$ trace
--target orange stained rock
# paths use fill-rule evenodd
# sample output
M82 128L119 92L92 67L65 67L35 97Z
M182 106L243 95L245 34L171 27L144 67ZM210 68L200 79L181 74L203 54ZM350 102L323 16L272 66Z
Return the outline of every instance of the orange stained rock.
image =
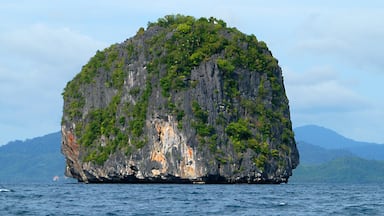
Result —
M175 135L174 131L172 127L168 125L167 125L163 127L160 127L160 138L162 142L164 142L166 138L174 138L175 136Z
M158 151L153 151L151 154L151 159L152 161L156 161L160 163L162 165L162 169L161 172L164 173L167 171L167 162L165 156L162 152Z
M67 134L68 139L69 143L73 143L75 140L74 135L72 133L68 131Z
M191 177L195 177L196 175L195 170L193 166L186 166L185 168L186 176Z
M188 146L187 148L189 148L187 150L188 154L188 158L191 159L193 158L193 149L192 148Z
M152 161L156 161L160 163L164 163L166 160L166 159L163 153L162 153L158 151L153 151L151 155L151 159Z
M193 149L191 147L187 146L186 152L184 154L184 159L180 165L180 167L182 171L182 175L185 177L190 178L194 178L196 177L195 162L193 153ZM190 160L193 163L189 164Z
M77 157L79 156L79 146L74 135L71 131L65 131L65 133L67 141L67 146L69 147L68 151L69 150L71 151L71 155L73 155Z

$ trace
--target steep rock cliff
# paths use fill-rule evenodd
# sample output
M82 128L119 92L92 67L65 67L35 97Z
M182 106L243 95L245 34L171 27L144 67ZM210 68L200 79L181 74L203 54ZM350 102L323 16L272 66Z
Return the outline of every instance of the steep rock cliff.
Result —
M66 175L77 179L82 182L152 182L187 183L199 182L204 183L277 183L286 182L299 162L299 157L292 130L288 102L284 88L281 69L264 42L258 41L254 35L246 35L233 28L228 28L222 20L201 18L197 19L188 16L172 15L160 19L154 23L149 23L147 29L141 28L134 37L96 53L73 80L68 83L63 93L64 101L62 124L62 151L66 158Z

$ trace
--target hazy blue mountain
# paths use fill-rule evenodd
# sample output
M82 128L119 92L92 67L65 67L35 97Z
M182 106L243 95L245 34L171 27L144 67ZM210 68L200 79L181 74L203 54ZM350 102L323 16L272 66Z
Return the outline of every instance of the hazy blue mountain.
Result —
M298 143L303 142L307 143L327 149L336 149L348 151L359 157L370 160L384 160L384 145L380 144L365 142L356 141L345 137L332 130L322 127L314 125L309 125L305 126L294 128L295 138Z
M23 141L18 140L10 142L6 145L0 146L0 153L6 152L7 153L21 153L40 154L56 152L59 148L60 151L61 139L61 134L60 132L57 132L49 134L43 136L30 139Z
M64 158L60 151L61 141L61 136L60 132L56 132L40 137L23 141L14 141L0 147L0 163L1 167L0 172L0 182L45 182L52 181L53 177L57 175L62 177L63 175L65 163L64 162Z
M299 150L300 156L300 164L303 165L312 165L321 164L327 162L328 162L337 158L346 157L351 157L356 156L350 152L346 150L332 149L331 150L320 147L303 141L297 141L297 146Z
M363 144L347 138L330 129L315 125L305 125L307 126L298 127L294 129L295 135L295 139L298 141L303 141L328 149L340 149L358 146L363 145Z
M290 182L297 182L320 183L361 183L384 182L384 161L365 160L361 158L355 157L346 157L344 158L338 158L328 162L318 165L301 165L293 171L293 175L290 179Z
M384 144L370 144L368 143L363 146L359 146L348 148L347 149L358 156L365 159L374 160L384 160Z
M345 137L332 130L322 127L314 125L306 126L295 128L295 136L300 154L300 165L294 170L293 175L290 179L291 182L312 182L325 183L329 182L352 183L384 182L384 153L384 145L365 142L359 142Z

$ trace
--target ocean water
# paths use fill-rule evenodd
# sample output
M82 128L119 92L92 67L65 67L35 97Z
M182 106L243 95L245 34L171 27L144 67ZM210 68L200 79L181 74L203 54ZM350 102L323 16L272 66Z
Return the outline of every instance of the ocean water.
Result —
M167 184L76 184L8 184L0 186L0 215L131 215L246 215L384 215L384 184L303 184L293 183L277 185L189 185Z

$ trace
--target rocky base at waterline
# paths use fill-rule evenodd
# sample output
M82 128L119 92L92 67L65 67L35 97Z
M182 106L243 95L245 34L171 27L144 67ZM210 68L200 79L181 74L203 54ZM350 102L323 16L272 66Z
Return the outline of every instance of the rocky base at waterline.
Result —
M234 179L228 179L222 176L212 176L214 175L198 178L200 179L189 179L172 176L161 176L149 177L141 179L137 178L136 176L132 175L133 176L128 176L122 179L121 176L116 177L110 176L107 178L88 178L85 183L95 184L100 183L108 183L125 184L123 183L132 184L155 184L159 183L174 184L275 184L288 183L288 178L278 179L262 179L261 176L253 179L246 177ZM80 179L79 182L83 182Z
M63 93L64 101L62 124L62 151L66 158L66 175L88 183L275 183L286 182L299 162L299 156L293 134L287 97L285 93L281 69L264 42L258 41L254 35L246 35L233 28L228 28L223 20L201 18L197 19L188 16L174 15L159 19L157 23L149 23L147 29L141 28L134 37L96 53L73 80L68 83Z

